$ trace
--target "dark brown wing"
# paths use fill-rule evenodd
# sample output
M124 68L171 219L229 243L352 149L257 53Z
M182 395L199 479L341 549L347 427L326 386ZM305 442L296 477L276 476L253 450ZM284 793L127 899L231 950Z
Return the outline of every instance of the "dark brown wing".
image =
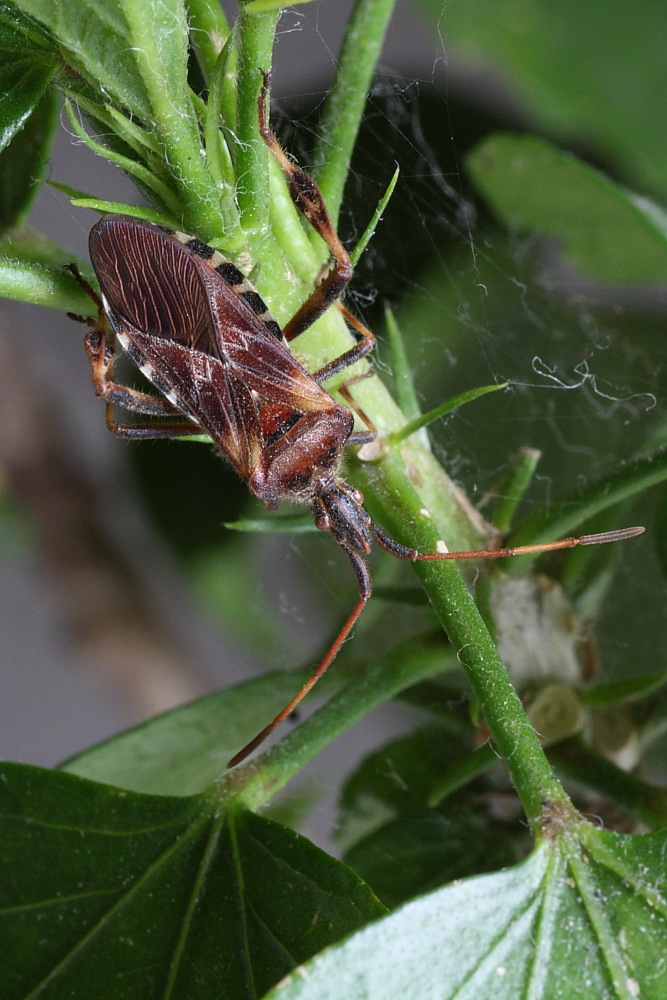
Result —
M117 333L129 338L149 367L145 370L159 388L186 411L214 439L243 477L248 478L263 448L278 428L289 424L289 415L325 410L333 404L330 396L295 360L285 342L267 327L240 294L202 257L188 249L174 233L127 216L104 216L90 232L90 255L107 304L110 320Z
M209 355L125 326L124 331L149 365L170 388L178 401L227 456L242 477L247 479L258 462L263 445L263 440L257 403L250 390L236 374L232 367Z
M217 338L218 356L228 361L234 368L239 378L264 399L286 405L303 412L326 409L331 406L331 397L298 363L284 340L278 339L252 311L243 298L232 291L224 280L204 262L197 262L207 291L207 298Z
M202 352L235 366L237 377L265 399L307 411L325 409L331 405L330 397L299 365L284 342L268 329L239 294L203 260L184 246L175 235L152 224L121 215L104 216L92 229L89 242L90 256L111 313L125 326Z
M124 216L104 216L91 230L89 245L91 259L110 310L133 328L192 347L196 345L208 354L215 345L212 317L207 302L204 284L192 256L174 237L155 226Z

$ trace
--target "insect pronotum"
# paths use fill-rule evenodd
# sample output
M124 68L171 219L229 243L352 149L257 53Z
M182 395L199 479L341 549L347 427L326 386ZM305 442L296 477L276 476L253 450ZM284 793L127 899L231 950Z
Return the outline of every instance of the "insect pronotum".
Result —
M344 446L372 440L375 430L353 431L354 415L331 397L321 384L367 355L374 345L374 335L341 306L342 312L359 339L353 347L315 372L307 373L287 346L340 297L353 272L349 258L333 228L320 191L306 173L288 160L266 123L266 76L259 101L260 133L285 173L293 201L330 249L333 266L282 330L258 294L235 265L197 238L128 216L107 214L91 229L90 256L100 285L101 297L71 268L97 306L99 316L85 338L96 393L107 403L107 424L116 436L133 440L207 433L248 485L250 491L274 511L283 499L303 503L311 509L317 528L331 533L352 564L358 583L358 600L327 652L303 687L269 724L229 761L230 768L248 756L296 707L332 663L371 595L371 578L365 561L373 539L396 557L412 561L494 558L628 539L644 530L636 527L538 545L464 552L420 553L393 540L364 510L362 494L343 480L340 470ZM113 381L116 341L161 395L155 396ZM115 423L114 407L164 419L160 422ZM347 389L342 394L363 418Z

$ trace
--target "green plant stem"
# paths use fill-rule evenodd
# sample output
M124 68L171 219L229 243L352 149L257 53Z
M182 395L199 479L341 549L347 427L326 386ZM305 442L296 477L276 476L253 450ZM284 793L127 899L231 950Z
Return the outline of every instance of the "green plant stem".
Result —
M178 65L164 66L163 61L167 46L160 45L155 33L155 23L147 17L142 0L120 0L135 48L137 64L150 99L156 127L166 154L174 181L186 210L187 220L202 238L209 239L219 235L220 227L217 199L211 197L214 185L201 151L198 125L190 102L185 73L187 64L184 48L187 34L187 25L173 18L169 12L165 12L165 23L158 25L164 39L175 33L184 34L183 41L172 45L174 56L180 56Z
M237 199L241 215L241 224L254 259L264 261L262 251L268 242L269 224L269 152L258 131L257 111L262 82L262 72L270 72L271 66L273 41L277 17L277 13L261 14L247 13L242 7L237 23L239 42L237 74L237 122L236 131L237 143L234 153L238 181Z
M1 257L0 262L0 296L15 300L45 306L80 315L90 315L92 308L91 301L71 276L61 268L56 269L38 264Z
M578 735L552 746L549 750L549 757L562 774L601 795L625 809L653 829L660 829L667 826L667 789L653 785L619 768L588 745Z
M186 0L186 4L191 41L203 73L207 80L224 45L229 35L229 27L218 0Z
M311 166L312 173L322 192L333 224L337 224L344 186L373 74L389 20L396 0L357 0L349 20L333 85L327 100L320 131L320 138L314 154Z
M453 562L415 562L414 567L451 642L459 662L466 671L485 718L494 746L505 762L533 830L537 831L546 803L558 806L567 814L576 815L563 788L557 780L546 757L466 585ZM374 706L409 684L425 678L438 663L415 661L408 643L401 659L394 653L390 663L378 664L269 752L246 766L252 777L251 797L268 797L323 747ZM423 517L423 502L406 473L402 455L395 451L365 471L374 506L382 512L382 521L399 540L422 551L435 551L438 537L435 517ZM431 458L432 478L438 479L438 465ZM406 446L407 467L415 469ZM420 468L425 469L423 455ZM242 773L236 780L245 780Z
M414 567L469 679L482 711L494 745L506 764L531 826L536 830L545 803L570 804L566 794L555 777L479 612L457 566L451 561L438 562L415 562ZM451 549L476 546L459 546L456 534L443 531L439 508L452 504L434 497L429 505L430 517L419 516L419 498L406 470L414 468L411 449L405 445L401 454L393 450L380 464L382 473L374 477L374 502L379 505L382 522L398 540L423 552L437 551L438 537L446 537ZM438 482L438 463L429 456L421 459L419 470L419 482Z

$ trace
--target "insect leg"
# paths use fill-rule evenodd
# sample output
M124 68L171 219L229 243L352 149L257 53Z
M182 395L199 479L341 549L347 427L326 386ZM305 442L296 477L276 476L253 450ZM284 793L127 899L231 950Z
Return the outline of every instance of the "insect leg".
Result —
M81 274L78 266L75 262L65 265L65 269L70 271L80 286L93 302L98 310L98 317L102 315L103 311L103 304L101 299L87 280ZM83 317L73 314L67 314L73 319L91 324L91 321L87 317Z
M105 400L107 404L107 426L119 436L150 436L141 434L134 435L118 433L127 429L122 425L116 425L111 414L113 406L119 406L127 410L148 415L165 417L182 416L181 411L164 398L151 395L113 382L113 369L116 358L115 335L110 328L104 309L102 300L87 280L82 276L76 263L65 265L98 309L98 316L96 322L89 317L69 314L71 318L94 327L85 336L84 343L92 371L94 388L97 396ZM193 428L191 423L182 423L162 426L184 427L172 433L200 433L199 428ZM142 429L148 430L148 426L135 425L137 430Z
M151 423L115 424L112 405L107 410L107 427L115 436L127 440L145 440L171 438L204 433L201 428L191 422Z
M269 85L269 74L265 72L258 102L259 131L264 141L277 160L286 178L291 198L296 206L330 249L334 262L333 267L282 330L286 340L290 341L304 331L338 299L352 276L353 270L349 257L333 227L322 195L314 181L299 167L289 160L269 127L267 119L267 96Z
M375 373L372 369L348 380L337 389L339 393L347 403L349 408L367 427L367 431L361 431L353 432L348 439L347 444L360 444L367 443L374 440L377 436L378 432L373 422L353 397L349 390L351 386L370 377Z
M320 383L337 374L366 356L375 347L375 335L338 301L334 304L342 314L347 322L362 338L356 345L312 374L313 378Z
M84 342L92 370L94 388L97 396L105 400L108 406L119 406L127 410L148 415L167 417L182 416L182 412L166 399L136 390L113 381L113 369L117 356L115 348L114 336L104 321L86 334Z
M345 549L357 576L359 592L359 599L325 656L294 698L278 714L275 718L228 762L227 767L232 768L242 761L260 745L277 726L289 716L331 665L361 614L371 594L371 580L369 570L361 557L352 551Z
M143 392L120 384L113 381L113 368L117 357L114 337L104 313L100 312L97 325L85 335L84 342L92 370L95 393L106 402L106 423L109 430L117 437L130 440L168 438L201 433L201 429L191 421L183 419L183 413L167 399ZM172 418L172 422L159 424L140 423L130 424L116 424L113 410L117 406L129 411L151 416ZM178 415L179 421L173 420Z

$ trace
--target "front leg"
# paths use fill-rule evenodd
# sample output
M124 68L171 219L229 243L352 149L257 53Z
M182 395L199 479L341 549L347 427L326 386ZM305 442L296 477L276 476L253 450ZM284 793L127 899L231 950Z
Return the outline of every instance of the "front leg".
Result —
M289 160L269 126L267 112L267 99L270 76L265 72L258 104L259 131L262 138L276 159L285 176L292 201L308 222L328 246L335 264L283 329L285 340L291 341L315 322L341 295L353 274L353 270L349 257L332 224L322 194L313 180L299 167Z
M118 437L129 440L163 439L203 433L200 428L190 420L184 420L182 411L165 398L142 392L113 381L113 369L117 357L115 335L111 329L100 297L80 273L76 264L71 264L67 267L96 306L98 313L96 321L86 317L69 314L75 320L86 323L92 327L83 340L92 371L94 388L97 396L106 402L106 421L108 429ZM117 406L129 411L151 416L172 418L171 422L159 424L146 423L116 424L113 410ZM172 420L176 416L180 417L178 421Z
M119 406L126 410L151 416L164 417L183 416L182 411L165 398L146 393L120 384L113 381L113 369L117 356L115 346L115 338L104 317L102 322L86 334L84 343L91 366L95 391L97 396L105 400L108 406Z

